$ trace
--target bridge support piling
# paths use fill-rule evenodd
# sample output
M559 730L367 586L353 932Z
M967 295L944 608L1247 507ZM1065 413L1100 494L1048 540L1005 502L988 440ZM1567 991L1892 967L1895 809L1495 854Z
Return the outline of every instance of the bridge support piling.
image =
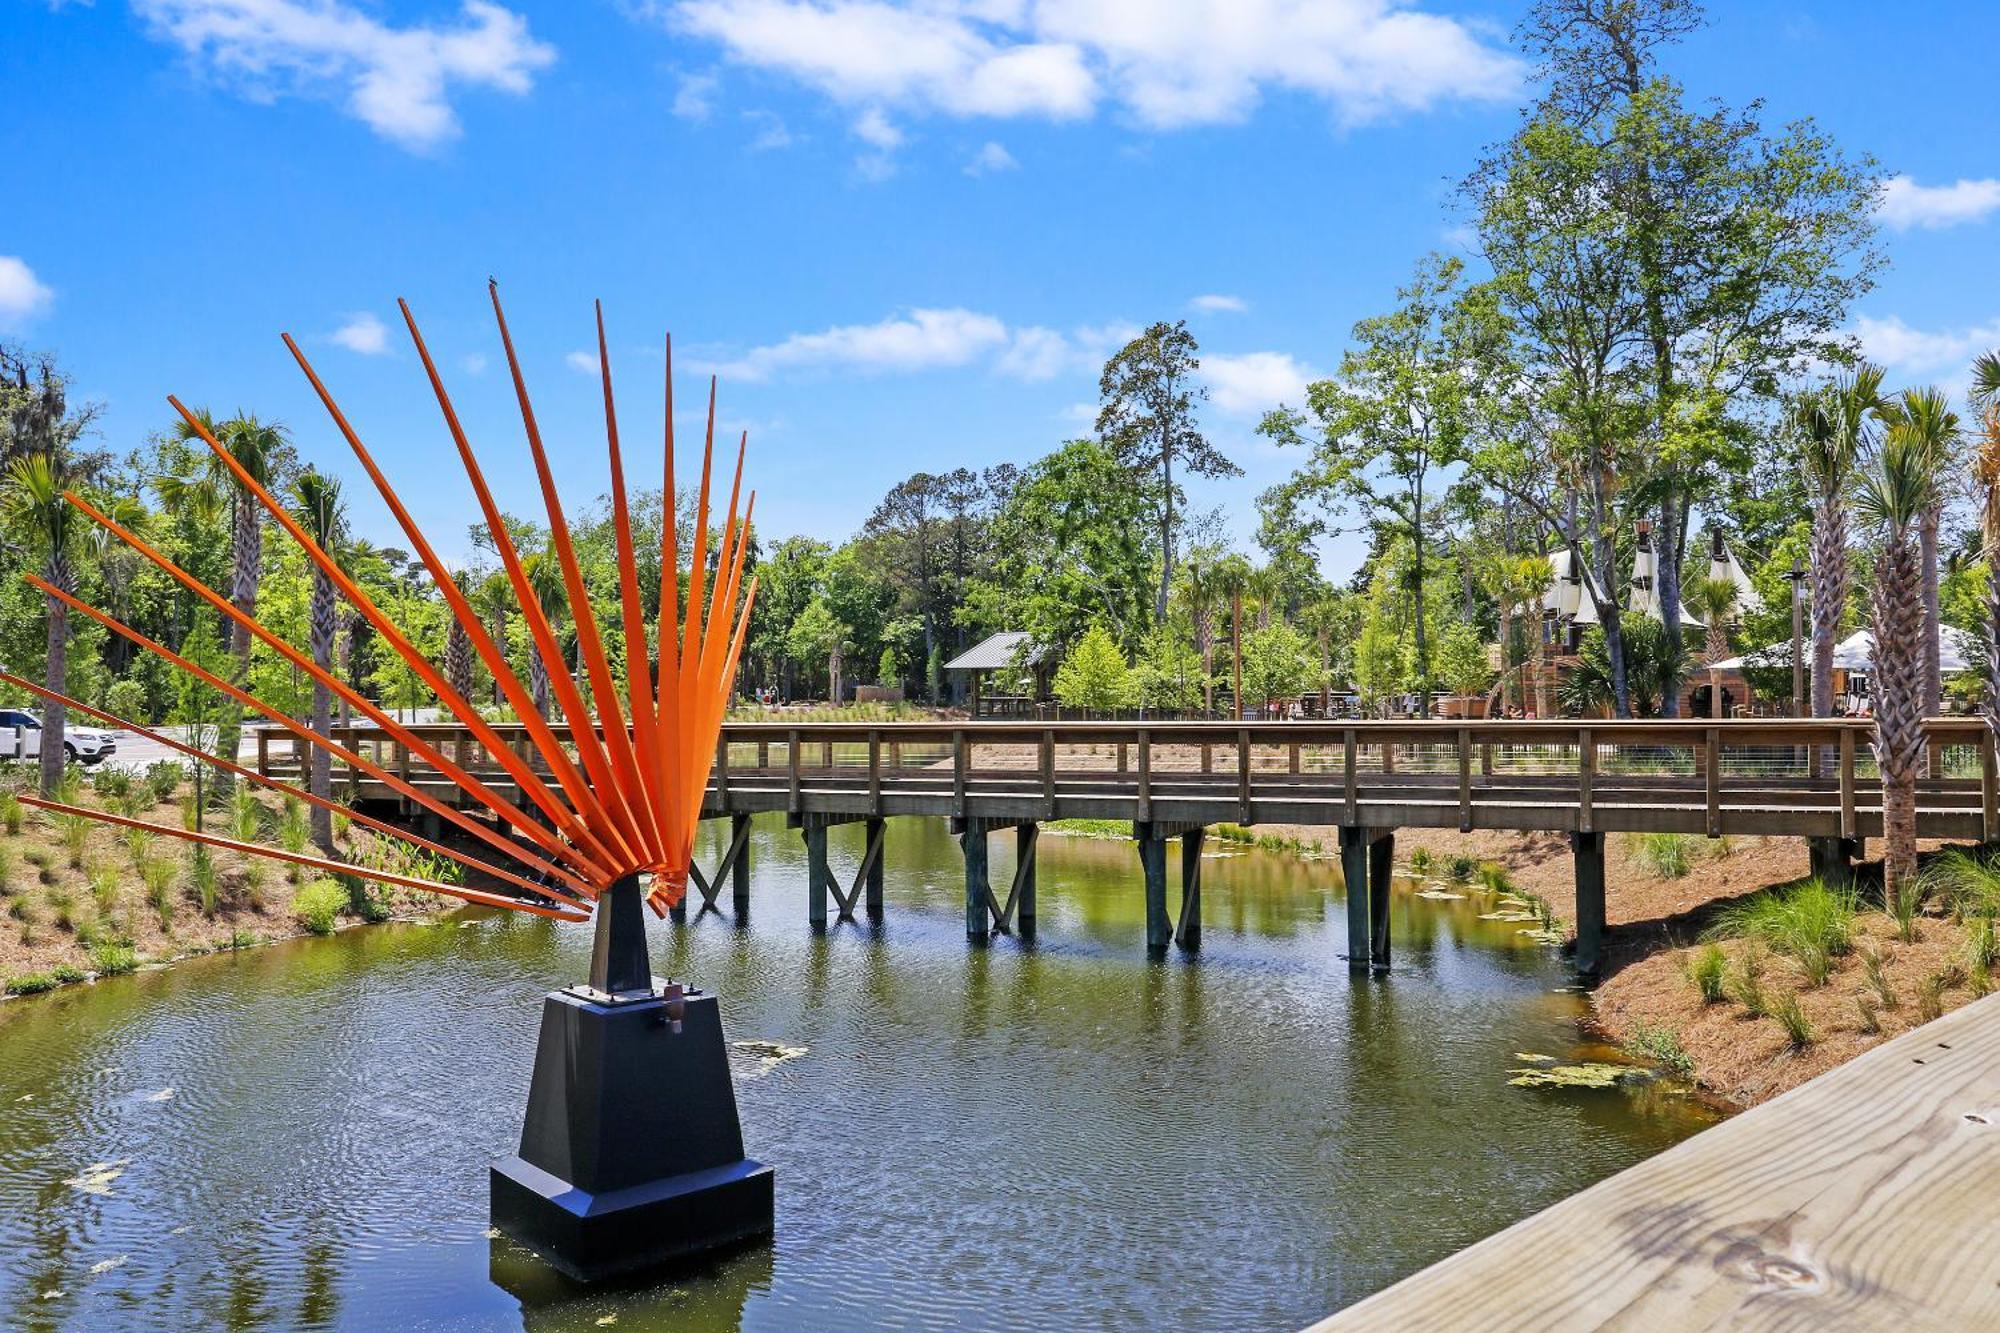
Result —
M1377 971L1387 971L1390 966L1390 910L1394 855L1394 831L1386 831L1378 834L1369 847L1368 897L1370 921L1370 967Z
M868 818L865 829L867 853L865 910L870 918L880 918L883 913L884 859L882 843L887 821L881 818Z
M828 829L825 823L808 817L803 826L802 833L808 853L808 913L810 926L815 932L826 930L828 916L828 900L832 887L832 875L828 861L827 846Z
M1017 931L1022 938L1032 937L1035 932L1037 912L1036 891L1037 855L1040 824L1031 822L1018 825L1016 831L1018 901L1016 909Z
M1372 944L1369 879L1369 829L1357 826L1341 826L1339 833L1343 877L1346 887L1348 954L1349 971L1364 972L1369 969Z
M1149 954L1164 954L1173 938L1173 923L1167 912L1166 891L1166 835L1157 824L1135 822L1134 833L1137 842L1143 877L1146 918L1146 946Z
M1829 837L1811 837L1807 839L1811 873L1832 887L1848 887L1853 884L1853 862L1861 856L1860 840L1833 836Z
M1205 829L1195 828L1181 834L1181 904L1174 935L1175 943L1182 949L1189 952L1199 951L1201 941L1201 851L1205 836Z
M965 870L965 918L967 938L973 943L984 944L990 939L991 918L988 903L990 896L990 882L988 858L988 829L980 820L964 820L961 839Z
M1606 916L1604 848L1605 836L1602 831L1572 832L1570 836L1574 856L1575 904L1577 927L1575 966L1579 973L1595 977L1601 969Z
M750 855L749 844L751 816L744 814L731 815L731 846L736 850L731 870L733 905L739 916L747 915L750 907Z

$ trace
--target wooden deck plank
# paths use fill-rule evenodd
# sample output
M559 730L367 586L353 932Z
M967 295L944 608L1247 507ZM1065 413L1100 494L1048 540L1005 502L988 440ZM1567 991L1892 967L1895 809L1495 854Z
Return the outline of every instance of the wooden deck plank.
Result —
M1572 1197L1317 1324L1311 1333L1428 1329L1534 1330L1613 1329L1988 1329L2000 1327L2000 1039L2000 996L1996 994L1900 1036L1846 1064Z

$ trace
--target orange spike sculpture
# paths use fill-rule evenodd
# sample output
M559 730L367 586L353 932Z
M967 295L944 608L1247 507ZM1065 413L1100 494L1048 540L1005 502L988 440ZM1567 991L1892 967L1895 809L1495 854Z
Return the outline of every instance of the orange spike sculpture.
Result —
M743 580L754 491L740 512L742 445L710 575L709 485L714 437L713 379L687 590L682 596L675 527L671 347L668 343L661 583L656 631L651 636L641 589L601 305L596 322L618 569L616 624L599 626L496 288L491 301L576 632L581 684L560 668L550 673L562 730L547 720L295 340L283 341L427 570L445 604L525 728L532 758L514 749L378 605L178 398L168 401L235 479L499 766L503 775L478 775L77 494L68 503L287 663L325 688L459 790L447 801L33 574L34 586L313 746L354 767L480 845L480 854L414 836L357 812L356 821L480 873L494 888L471 888L165 826L144 826L176 838L545 917L596 922L589 982L547 996L520 1153L494 1165L491 1192L494 1223L581 1281L621 1275L771 1230L772 1172L744 1155L715 998L653 978L644 935L643 905L660 914L682 903L712 762L758 586ZM398 305L537 652L554 664L565 657L408 305ZM234 763L1 671L0 681L131 730L258 786L284 786ZM134 820L25 796L28 804L120 825ZM622 633L622 674L606 646L612 633Z

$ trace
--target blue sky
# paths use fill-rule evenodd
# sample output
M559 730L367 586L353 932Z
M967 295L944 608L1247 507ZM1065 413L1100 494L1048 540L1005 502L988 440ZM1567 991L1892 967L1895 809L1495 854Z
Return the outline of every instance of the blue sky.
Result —
M591 299L604 298L632 468L656 473L662 332L674 332L684 462L712 369L727 430L748 429L763 532L848 536L887 487L913 471L1028 461L1086 428L1101 359L1137 325L1185 316L1201 341L1213 395L1204 424L1248 474L1195 498L1223 505L1247 541L1253 497L1292 465L1251 435L1258 415L1337 363L1351 323L1382 308L1422 252L1454 246L1450 187L1512 124L1530 89L1505 40L1521 6L1481 0L578 0L563 4L436 0L11 0L0 13L0 155L15 168L0 222L0 335L56 350L103 413L102 442L126 449L168 422L165 396L284 420L306 457L348 478L357 527L380 540L394 531L277 338L294 333L441 547L460 552L474 507L394 308L410 299L506 505L530 513L537 502L483 287L496 276L568 497L579 506L604 490L606 470L595 378L571 363L592 344ZM1765 102L1771 123L1808 114L1903 179L1884 205L1892 269L1856 315L1856 332L1897 382L1959 379L1972 352L2000 343L2000 165L1990 93L1991 5L1730 2L1669 63L1696 94ZM1343 576L1356 552L1341 546L1326 561Z

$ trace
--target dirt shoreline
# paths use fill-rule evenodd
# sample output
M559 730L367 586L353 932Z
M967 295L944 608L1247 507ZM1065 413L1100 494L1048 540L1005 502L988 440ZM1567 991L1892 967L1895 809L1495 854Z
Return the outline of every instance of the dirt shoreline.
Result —
M1613 834L1607 844L1606 960L1585 1025L1587 1035L1618 1044L1643 1060L1684 1055L1684 1072L1710 1101L1726 1109L1743 1109L1769 1099L1931 1018L1984 994L1968 963L1967 926L1933 908L1917 917L1909 940L1879 905L1879 867L1865 862L1858 870L1865 909L1854 918L1852 949L1833 959L1824 984L1809 985L1789 960L1745 940L1717 940L1729 977L1740 977L1747 954L1773 1007L1793 996L1813 1038L1796 1045L1778 1017L1753 1013L1735 997L1707 1002L1689 972L1689 963L1707 947L1704 935L1730 904L1807 879L1810 867L1803 838L1687 839L1687 873L1663 877L1641 861L1638 839ZM1396 835L1396 860L1404 866L1419 847L1439 859L1463 855L1502 866L1517 889L1546 899L1574 938L1574 881L1568 841L1562 834L1410 829ZM1328 829L1305 826L1259 825L1257 833L1331 851ZM1927 858L1957 844L1927 841L1919 845Z

